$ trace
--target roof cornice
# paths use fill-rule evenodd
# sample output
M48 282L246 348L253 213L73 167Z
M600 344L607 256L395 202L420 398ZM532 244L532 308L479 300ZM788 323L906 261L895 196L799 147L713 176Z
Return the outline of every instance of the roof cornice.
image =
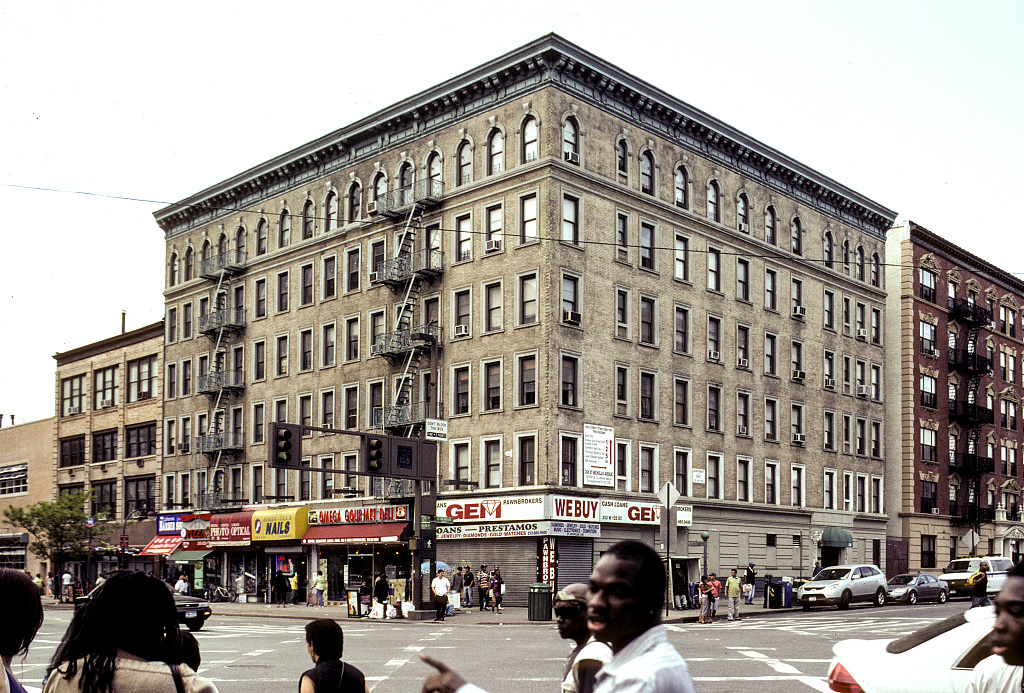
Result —
M1018 297L1024 297L1024 280L974 255L951 241L939 236L913 221L907 221L910 240L924 249L935 252L938 256L947 258L958 263L955 267L945 268L947 270L956 269L972 273L1002 287L1008 292L1012 292Z
M494 106L546 86L556 86L643 129L648 130L838 220L862 229L881 240L897 216L894 212L554 34L549 34L484 64L226 180L155 212L154 217L169 237L242 210L301 185L357 163Z
M143 342L156 338L163 338L164 332L164 319L160 321L86 345L63 352L59 352L53 355L59 367L64 365Z

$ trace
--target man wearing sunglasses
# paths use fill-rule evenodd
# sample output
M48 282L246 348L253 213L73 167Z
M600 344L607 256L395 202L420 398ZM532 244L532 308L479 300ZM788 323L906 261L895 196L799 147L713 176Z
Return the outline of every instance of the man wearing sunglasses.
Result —
M596 675L603 664L611 659L612 653L606 644L595 640L591 635L588 624L586 607L588 588L584 583L573 583L558 592L554 600L554 610L558 632L562 638L574 641L576 645L570 654L564 669L561 690L570 693L591 693Z

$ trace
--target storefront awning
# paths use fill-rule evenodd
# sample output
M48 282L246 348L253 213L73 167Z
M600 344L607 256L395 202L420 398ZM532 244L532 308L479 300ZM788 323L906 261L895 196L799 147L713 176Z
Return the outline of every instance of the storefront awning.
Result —
M180 536L170 535L157 535L138 555L147 555L151 556L168 555L178 548L182 540Z
M387 542L400 542L403 532L409 523L383 523L381 524L353 524L313 526L307 530L302 539L302 544L337 544Z
M821 542L822 546L847 548L852 546L853 540L852 534L849 530L839 527L832 527L824 528L821 537Z
M201 560L211 552L207 550L202 550L198 551L180 551L169 557L176 563L183 564L193 562L197 562Z

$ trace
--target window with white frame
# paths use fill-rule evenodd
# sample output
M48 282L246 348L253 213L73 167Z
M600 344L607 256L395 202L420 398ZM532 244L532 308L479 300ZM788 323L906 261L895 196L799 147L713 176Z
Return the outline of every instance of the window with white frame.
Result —
M674 380L674 421L675 425L690 426L690 382L687 378L677 377Z
M653 493L655 485L657 472L656 468L657 448L652 445L640 444L639 449L639 470L640 492L645 493Z
M674 449L674 474L673 479L677 490L682 496L686 496L690 495L689 473L690 463L690 449Z
M537 404L536 359L536 354L524 354L517 357L518 365L517 369L518 379L518 406L533 406Z
M751 471L752 459L744 457L737 457L736 485L736 500L742 502L749 502L751 499L750 495Z
M794 464L791 467L791 505L797 507L802 507L805 503L805 466Z
M616 416L628 416L629 412L630 386L629 388L630 374L630 369L628 365L621 364L616 364L615 370Z
M616 440L615 447L616 490L623 491L629 490L629 475L630 445L629 441Z
M722 455L715 453L708 453L706 467L706 494L708 498L716 499L721 498L721 485Z
M681 281L689 281L689 238L680 234L675 234L674 250L674 278Z
M616 288L616 337L622 339L630 339L630 292L628 289Z
M502 456L500 439L486 439L482 441L483 449L483 455L485 487L490 488L496 488L502 485L502 475L501 460Z
M765 463L765 472L764 477L765 481L764 496L766 504L774 505L779 503L778 482L778 462L767 460Z
M832 469L825 469L823 481L823 508L827 510L834 510L836 507L836 470Z

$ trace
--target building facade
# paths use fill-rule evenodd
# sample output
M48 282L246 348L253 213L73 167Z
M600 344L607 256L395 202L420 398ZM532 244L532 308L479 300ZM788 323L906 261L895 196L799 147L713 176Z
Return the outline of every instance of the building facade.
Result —
M506 601L526 604L526 586L540 578L562 585L585 576L602 549L625 537L658 543L663 520L656 494L669 481L681 491L669 537L677 594L698 578L705 530L713 569L756 563L769 572L798 575L817 559L884 561L884 365L888 339L881 322L887 294L880 261L893 212L559 38L550 35L155 213L167 240L163 507L310 510L409 504L407 484L269 468L266 441L271 421L418 437L428 418L447 421L447 438L439 450L438 557L453 565L500 565L510 585ZM413 521L396 532L321 530L310 542L292 537L279 544L346 587L403 559L405 540L422 532ZM301 441L308 469L358 469L359 438L316 433Z
M901 393L887 400L888 446L903 453L900 465L893 460L887 471L891 556L889 572L941 569L952 558L974 554L1005 555L1017 561L1024 546L1024 530L1020 521L1022 425L1021 421L1022 383L1020 365L1024 332L1020 307L1024 302L1024 282L910 221L895 226L889 233L886 246L887 275L890 288L886 318L888 334L897 337L902 354L887 361L887 382Z
M55 419L51 457L55 492L91 491L86 513L95 522L95 536L89 543L89 557L66 566L81 585L91 583L98 574L118 566L122 532L129 537L127 548L133 553L145 546L154 533L161 463L162 384L164 325L161 321L56 355ZM151 569L151 561L132 557L128 562L129 567Z
M52 418L14 425L12 416L12 425L0 428L0 508L12 507L27 507L37 503L52 500L53 486L53 473L52 458L54 423ZM35 555L27 548L35 538L18 527L11 526L0 514L0 567L27 570L34 575L39 574L45 579L53 568L48 557Z

